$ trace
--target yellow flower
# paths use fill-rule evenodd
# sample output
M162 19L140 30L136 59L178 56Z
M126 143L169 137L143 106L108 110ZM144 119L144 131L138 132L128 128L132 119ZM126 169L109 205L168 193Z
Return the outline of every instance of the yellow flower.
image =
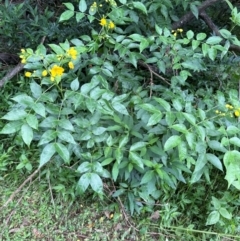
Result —
M218 114L220 113L219 110L216 110L215 113Z
M48 73L47 70L43 70L42 73L43 78L44 77L47 76Z
M106 18L103 17L100 21L100 25L102 26L106 26L107 25L107 21Z
M32 73L30 72L26 72L25 75L25 77L31 77Z
M173 35L174 35L175 38L177 35L176 31Z
M21 53L25 53L25 49L21 49Z
M240 116L240 111L239 110L235 110L234 113L235 116L238 117Z
M70 69L74 69L74 65L73 62L69 62L68 65Z
M183 29L182 30L181 28L176 30L181 33L183 32Z
M26 63L26 59L24 58L22 58L21 63L24 64Z
M70 55L72 59L76 59L77 57L77 52L75 48L73 47L72 47L67 51L68 55Z
M54 78L58 76L62 76L62 75L64 71L65 70L61 67L56 65L55 64L51 70L50 69L51 76L51 80L54 81Z
M111 20L108 25L109 29L114 29L115 27L115 25Z

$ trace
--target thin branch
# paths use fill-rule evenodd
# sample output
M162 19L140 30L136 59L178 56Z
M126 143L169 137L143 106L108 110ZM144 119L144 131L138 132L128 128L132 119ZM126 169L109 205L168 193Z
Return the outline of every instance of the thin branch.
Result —
M200 16L206 23L209 27L215 34L216 35L222 37L222 36L219 31L217 27L213 22L211 18L207 15L205 11L202 11L200 14ZM229 50L233 51L240 52L240 46L234 45L230 45Z
M0 81L0 89L5 83L6 82L11 79L16 75L23 69L24 65L21 63L19 63L19 64L9 71Z
M0 89L5 83L6 82L10 80L21 71L24 67L25 66L21 63L19 63L19 64L9 71L0 81ZM41 40L40 44L43 44L45 40L46 36L44 36Z
M205 22L208 26L214 33L216 35L221 36L221 35L218 28L213 22L211 18L209 17L205 11L205 10L201 12L200 12L199 16L200 14L200 16Z
M32 180L32 179L40 170L40 168L36 169L21 185L13 192L9 198L1 208L0 211L8 205L14 198L22 189L28 182Z
M192 12L189 12L187 13L183 16L176 22L172 24L172 29L176 29L181 27L188 23L193 17L194 19L194 16ZM216 2L220 2L224 0L206 0L206 1L202 3L202 5L198 7L199 14L202 10L203 11L210 6L216 3Z
M151 77L152 79L152 74L156 76L160 79L162 80L169 85L171 85L165 78L156 73L153 69L153 67L151 67L151 66L147 64L142 61L139 61L138 64L141 65L141 66L146 68L150 71Z

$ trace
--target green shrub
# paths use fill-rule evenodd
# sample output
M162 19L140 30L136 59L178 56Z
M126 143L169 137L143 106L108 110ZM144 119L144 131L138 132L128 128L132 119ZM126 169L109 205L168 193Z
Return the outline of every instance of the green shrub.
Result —
M56 44L49 44L50 52L41 43L35 52L31 48L22 49L20 57L25 65L25 77L29 79L29 89L24 93L20 93L12 98L13 103L9 112L1 118L7 121L0 133L20 136L28 148L37 143L40 150L39 166L43 168L49 163L53 163L59 168L64 165L70 166L78 178L77 189L78 193L83 193L90 188L100 196L104 195L104 184L110 187L113 180L115 187L112 197L121 197L131 214L142 211L146 203L151 208L159 200L175 190L183 183L192 187L202 182L211 184L218 174L223 184L240 189L238 162L240 155L237 149L240 145L238 116L240 116L238 94L236 90L220 91L188 88L195 72L206 73L214 61L223 61L229 57L228 49L230 42L240 45L238 39L225 29L219 30L224 37L214 36L207 37L206 33L194 33L191 29L185 33L181 28L173 32L167 28L161 27L154 22L154 34L147 36L133 31L135 25L134 20L139 10L143 15L148 13L146 6L140 2L127 3L117 8L115 1L109 1L106 14L98 19L94 16L97 10L95 5L87 6L86 1L80 0L79 11L75 11L75 6L71 3L65 3L67 10L59 17L62 22L75 16L78 22L87 17L88 21L101 27L99 31L92 30L90 35L84 35ZM211 212L206 223L210 225L220 222L227 223L233 216L226 210L225 205ZM175 206L170 216L162 224L170 226L180 213ZM217 200L213 198L213 204L216 209ZM128 23L127 30L120 27ZM31 168L24 163L21 168ZM226 40L225 47L219 44ZM85 14L88 8L91 14ZM199 197L205 192L201 190ZM140 65L145 71L139 70Z

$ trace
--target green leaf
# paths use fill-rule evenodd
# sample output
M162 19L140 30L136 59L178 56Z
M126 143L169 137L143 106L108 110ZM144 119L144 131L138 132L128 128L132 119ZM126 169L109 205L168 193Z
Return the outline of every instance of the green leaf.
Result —
M58 124L58 121L56 117L50 116L46 118L40 123L40 127L47 128L57 128Z
M171 107L169 103L165 100L161 98L153 97L155 101L156 100L166 111L171 111Z
M204 57L206 57L208 53L208 51L210 47L208 44L204 43L202 45L202 52Z
M18 109L20 110L17 109L13 110L9 112L0 119L3 119L11 121L21 120L25 118L27 115L27 114L24 110L20 109Z
M50 142L56 138L57 136L57 132L54 130L46 130L48 131L44 132L40 139L39 143L38 144L39 146L45 144L49 143Z
M102 135L107 129L108 128L101 127L97 127L92 130L92 131L94 135Z
M31 114L28 114L27 118L26 116L26 121L28 125L32 128L37 130L38 128L38 120L36 116Z
M147 10L144 4L140 2L133 2L133 7L140 10L141 11L147 15Z
M173 102L173 106L177 111L181 111L183 108L182 104L179 99L173 99L172 102Z
M132 65L133 64L134 67L137 68L137 61L136 54L131 52L129 52L129 61Z
M147 183L151 181L155 175L154 176L155 171L154 170L150 170L146 172L142 178L140 185L141 183L141 185Z
M110 70L106 68L102 68L101 70L103 74L109 77L112 77L113 75L113 74Z
M219 210L219 212L221 215L222 216L227 219L230 220L232 219L232 214L228 212L226 208L221 207Z
M174 148L174 147L178 146L181 142L182 141L180 136L174 135L169 138L167 140L164 145L164 150L167 151Z
M112 105L113 109L117 111L122 114L126 115L130 115L129 114L126 108L123 104L117 102L113 102Z
M178 148L179 160L182 161L188 157L188 151L186 143L182 141L182 142L179 143Z
M73 144L77 144L76 143L73 137L69 132L64 130L61 130L57 132L57 134L58 138L62 140L63 141Z
M79 173L90 172L92 169L92 164L88 162L85 162L81 163L81 164L77 169L77 170Z
M89 185L91 181L91 173L86 173L82 175L79 180L77 185L81 192L85 192Z
M7 123L3 128L0 133L1 134L12 134L20 130L23 123L22 121L12 121L14 122Z
M196 18L198 19L198 17L199 13L198 8L195 4L191 3L190 6L191 11Z
M142 169L144 169L143 161L141 157L136 153L130 151L129 158L129 159L132 161L130 162L135 164Z
M212 141L208 141L207 143L210 148L214 150L219 151L224 153L228 151L227 150L220 142L213 140Z
M86 106L89 111L93 114L96 109L97 105L97 102L93 99L89 98L86 102Z
M234 135L240 133L240 129L235 126L228 126L226 132L227 130L227 135L229 136Z
M186 134L188 132L186 126L183 124L176 124L169 127L171 128L178 131L183 133Z
M195 165L194 173L198 172L203 170L203 169L207 163L206 153L205 155L204 153L201 155L199 155Z
M187 113L183 113L183 114L186 119L190 124L195 125L196 124L196 120L194 116L191 114Z
M240 147L240 139L237 137L233 137L229 139L229 142L234 145ZM238 128L237 127L237 129L238 129Z
M136 34L132 34L128 36L134 40L134 41L139 42L140 42L145 39L142 35L135 33Z
M34 102L34 101L31 97L24 94L22 94L17 96L16 96L12 98L12 99L18 103L19 103L24 106L25 105L29 107L30 106L35 103Z
M206 33L198 33L196 37L197 40L200 41L204 40L207 36Z
M68 9L74 11L74 5L71 3L63 3Z
M190 31L187 31L186 35L188 39L192 39L194 36L194 32L192 30L188 30Z
M125 146L128 142L129 140L129 136L128 135L124 136L122 138L122 135L119 141L119 149L120 149Z
M87 9L87 5L85 0L80 0L79 3L79 8L80 12L85 12Z
M137 142L132 145L131 144L130 151L135 151L140 150L145 147L146 147L147 143L148 142L144 142L140 141L141 142Z
M75 16L76 18L77 23L79 23L85 16L85 14L81 12L77 12ZM91 10L91 15L93 15L93 13ZM96 11L95 12L96 14Z
M143 109L148 111L152 113L158 113L161 111L153 105L152 104L144 103L146 104L142 104L139 106Z
M119 173L119 166L118 162L115 162L112 169L112 177L114 181L116 181Z
M123 158L123 151L119 148L117 148L114 152L114 157L115 157L118 164L120 164Z
M41 96L42 92L42 89L40 85L35 82L31 82L33 83L30 83L30 87L33 97L37 99Z
M140 43L139 50L140 48L140 53L143 53L141 52L149 46L149 41L145 39L142 39Z
M222 40L222 38L218 36L213 36L209 37L206 41L206 44L212 45L219 44Z
M46 164L48 162L49 162L52 157L55 153L56 151L54 145L54 143L50 143L46 145L42 151L42 152L40 156L40 161L39 168Z
M217 49L216 49L212 47L208 49L208 55L211 60L214 61L217 56Z
M206 156L207 160L213 165L220 170L223 171L222 163L219 159L218 157L213 154L209 153L207 153Z
M70 131L74 132L75 131L73 126L71 122L67 119L60 119L58 123L59 127L60 127L68 131Z
M71 10L67 10L65 11L60 15L59 22L65 21L70 19L70 18L74 16L74 11Z
M70 86L73 91L77 91L79 88L79 83L78 78L76 78L71 82Z
M185 135L185 137L190 148L193 150L195 145L195 135L192 133L191 132L187 132Z
M106 159L102 162L101 163L102 166L104 166L108 165L114 161L115 159L111 157L110 157Z
M46 115L46 113L45 106L41 103L34 103L34 105L32 105L32 108L35 112L36 113L42 116L43 117L47 116Z
M215 224L219 221L220 217L220 213L217 211L212 211L209 215L207 219L206 225L211 225Z
M91 173L90 176L90 184L93 190L98 193L102 193L103 185L102 180L99 176L99 175L95 173Z
M58 45L54 44L49 44L50 47L56 54L61 55L59 54L64 54L64 50Z
M162 35L163 31L162 27L161 29L157 24L155 24L155 28L156 32L160 35Z
M226 167L226 174L225 178L228 182L228 188L230 185L234 185L237 188L239 189L240 177L239 179L240 168L239 164L240 160L240 152L239 152L235 150L231 151L227 151L225 154L223 159L225 167ZM237 182L234 181L237 180Z
M192 49L194 50L200 45L200 41L196 40L192 40Z
M166 123L170 126L173 124L176 119L176 116L173 112L169 111L171 112L167 112L166 115Z
M27 124L23 124L21 128L21 136L25 144L29 147L32 141L33 137L33 132L31 127Z
M162 114L159 110L158 113L156 113L152 114L148 121L147 126L151 126L159 123L162 118L163 115Z
M69 164L70 160L70 154L68 150L68 148L61 143L56 143L54 144L55 148L56 151L59 155L64 161L65 163Z

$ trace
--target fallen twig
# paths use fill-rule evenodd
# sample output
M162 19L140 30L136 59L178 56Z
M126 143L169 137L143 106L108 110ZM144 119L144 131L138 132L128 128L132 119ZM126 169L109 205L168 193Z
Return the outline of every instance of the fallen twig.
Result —
M36 169L21 185L13 192L9 198L5 203L0 209L1 210L7 206L14 198L22 189L28 182L32 180L32 179L40 170L40 168Z

